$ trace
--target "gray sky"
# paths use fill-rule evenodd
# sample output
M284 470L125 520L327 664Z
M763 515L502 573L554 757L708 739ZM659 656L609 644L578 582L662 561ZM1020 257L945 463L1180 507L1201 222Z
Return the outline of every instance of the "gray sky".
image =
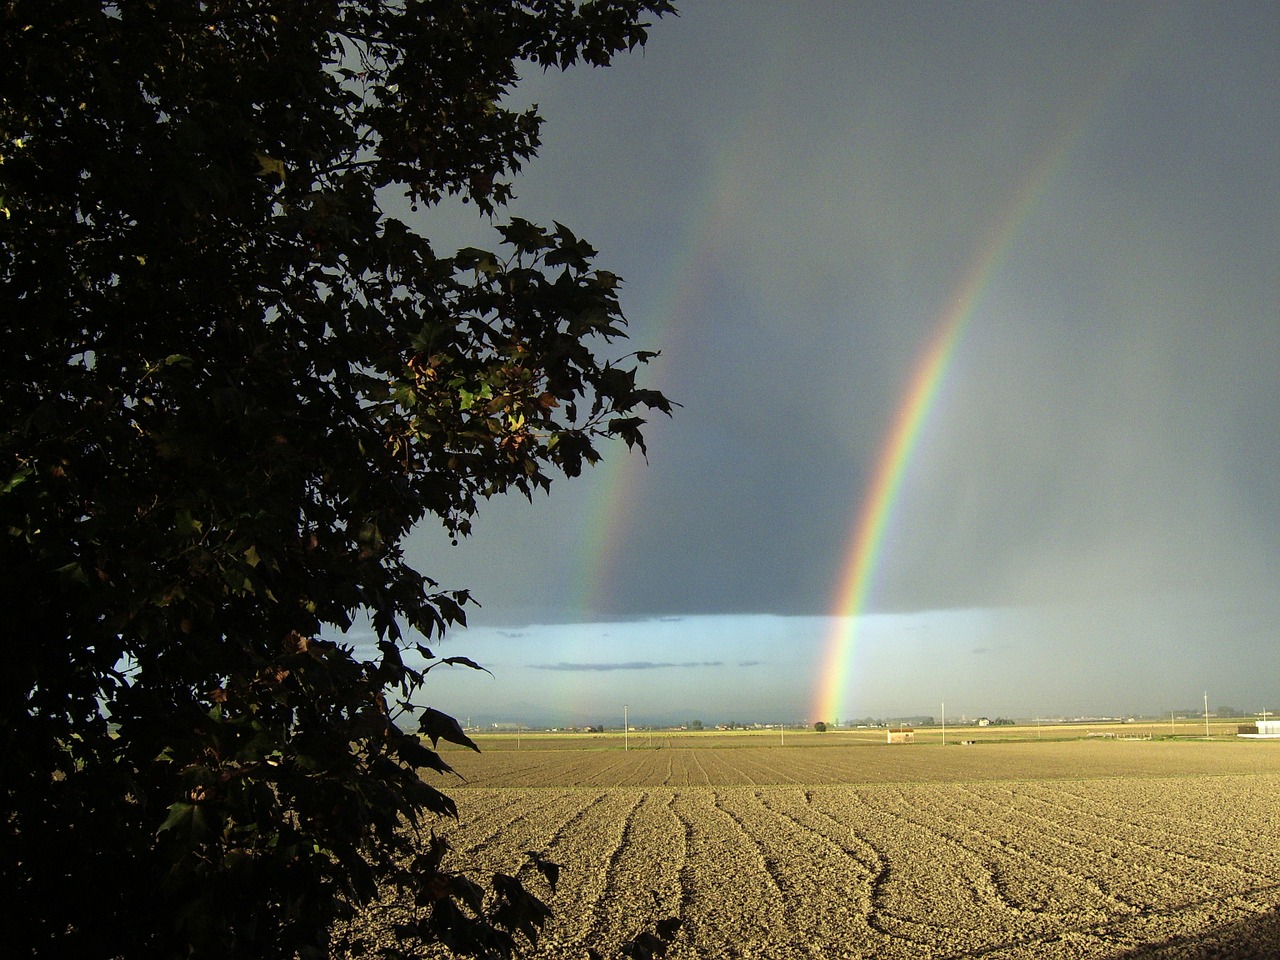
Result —
M622 275L633 348L662 349L649 380L684 406L649 430L649 462L616 448L607 464L535 501L492 501L477 519L475 536L455 549L435 530L416 534L411 555L444 586L470 588L483 605L443 650L482 659L498 676L452 674L432 692L440 707L481 720L610 720L626 701L634 718L815 719L815 693L856 521L912 375L970 278L977 292L906 464L871 580L842 707L851 716L947 712L975 715L1157 711L1209 701L1253 710L1280 705L1280 60L1280 9L1271 3L794 3L692 2L653 29L647 48L602 70L531 76L518 97L538 102L547 119L542 152L519 181L512 215L565 223L600 249L599 264ZM438 211L423 225L442 248L488 239L454 212Z

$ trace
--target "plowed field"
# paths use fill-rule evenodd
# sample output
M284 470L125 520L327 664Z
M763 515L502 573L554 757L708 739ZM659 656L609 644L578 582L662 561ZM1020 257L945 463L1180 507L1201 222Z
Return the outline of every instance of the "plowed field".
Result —
M669 915L684 921L667 955L676 958L999 958L1280 957L1280 743L1082 742L953 746L768 747L501 751L448 755L468 783L449 787L461 810L460 823L440 825L454 847L450 864L478 878L494 871L517 872L555 911L533 956L585 958L587 946L614 957L620 945ZM526 863L531 849L566 867L554 895ZM370 916L373 923L396 915L390 903Z

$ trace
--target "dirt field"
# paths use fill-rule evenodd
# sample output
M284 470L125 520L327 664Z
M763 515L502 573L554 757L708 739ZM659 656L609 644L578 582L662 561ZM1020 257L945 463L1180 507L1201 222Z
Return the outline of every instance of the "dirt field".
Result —
M441 826L455 848L451 863L479 878L496 870L516 872L540 895L547 888L526 864L524 851L534 850L565 866L557 893L546 897L555 914L532 956L581 958L589 946L610 958L621 944L669 915L683 920L668 957L791 958L1275 957L1280 949L1280 743L1094 740L901 746L816 744L815 737L785 748L759 738L699 747L684 739L656 743L605 741L592 750L547 746L448 755L468 782L449 787L461 810L461 824ZM394 918L390 904L370 919Z

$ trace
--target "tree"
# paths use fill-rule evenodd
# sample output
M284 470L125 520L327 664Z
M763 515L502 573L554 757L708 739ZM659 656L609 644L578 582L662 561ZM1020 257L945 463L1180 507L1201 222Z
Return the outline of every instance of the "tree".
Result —
M814 728L816 732L823 733L827 731L828 727L827 723L823 721L816 721L814 724Z
M518 931L533 936L545 909L514 877L494 878L491 893L443 868L444 845L411 838L455 804L418 772L449 773L438 739L475 747L452 718L421 701L428 672L442 665L477 667L464 657L438 658L426 643L465 618L466 592L442 592L403 555L405 534L425 520L464 536L480 500L512 490L529 496L599 460L598 443L613 436L643 450L644 414L671 404L635 379L649 352L611 358L609 343L625 335L616 275L593 265L594 250L565 226L500 221L497 250L465 249L444 257L390 205L396 196L420 211L452 199L491 217L513 198L511 178L539 147L539 113L506 105L522 63L543 69L602 64L645 41L648 16L670 12L668 0L8 0L0 5L0 608L7 636L0 697L5 876L9 954L269 956L323 951L329 921L391 880L411 888L422 915L408 935L509 954ZM366 615L377 633L377 656L365 661L336 637ZM531 866L554 882L555 870L535 855Z

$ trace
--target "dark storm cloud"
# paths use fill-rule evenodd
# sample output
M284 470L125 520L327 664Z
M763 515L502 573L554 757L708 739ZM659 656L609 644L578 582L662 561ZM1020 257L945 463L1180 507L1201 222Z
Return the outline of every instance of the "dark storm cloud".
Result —
M902 474L866 597L869 613L905 615L885 658L855 677L864 700L892 689L904 644L956 653L951 681L1015 690L1036 711L1040 680L1094 642L1133 654L1113 676L1115 693L1149 689L1153 706L1188 675L1215 669L1225 699L1234 669L1254 684L1234 698L1262 702L1265 673L1243 666L1269 655L1279 628L1280 500L1274 493L1280 453L1276 263L1280 263L1280 101L1259 92L1280 89L1280 18L1269 3L929 4L927 17L899 3L704 1L655 26L643 56L622 58L606 71L532 75L526 95L547 113L542 154L519 180L514 215L567 224L601 250L600 265L620 273L633 348L662 350L649 382L683 404L675 417L652 422L647 461L604 444L605 465L553 488L550 498L486 500L460 548L424 530L415 557L443 588L470 588L483 606L468 616L473 627L528 629L543 671L595 675L610 696L636 697L622 681L679 665L822 660L828 631L812 621L832 612L858 518L914 371L967 278L981 287ZM931 617L925 632L905 614L1000 608L1036 611L1005 633ZM792 684L790 715L803 717L814 678L800 669L771 674L770 685ZM1188 615L1169 601L1226 597L1223 613ZM1067 705L1085 675L1043 689ZM695 670L691 698L712 696L709 671ZM752 614L792 617L786 636L776 622L743 620ZM980 279L965 272L997 246ZM1212 658L1229 640L1239 656Z

